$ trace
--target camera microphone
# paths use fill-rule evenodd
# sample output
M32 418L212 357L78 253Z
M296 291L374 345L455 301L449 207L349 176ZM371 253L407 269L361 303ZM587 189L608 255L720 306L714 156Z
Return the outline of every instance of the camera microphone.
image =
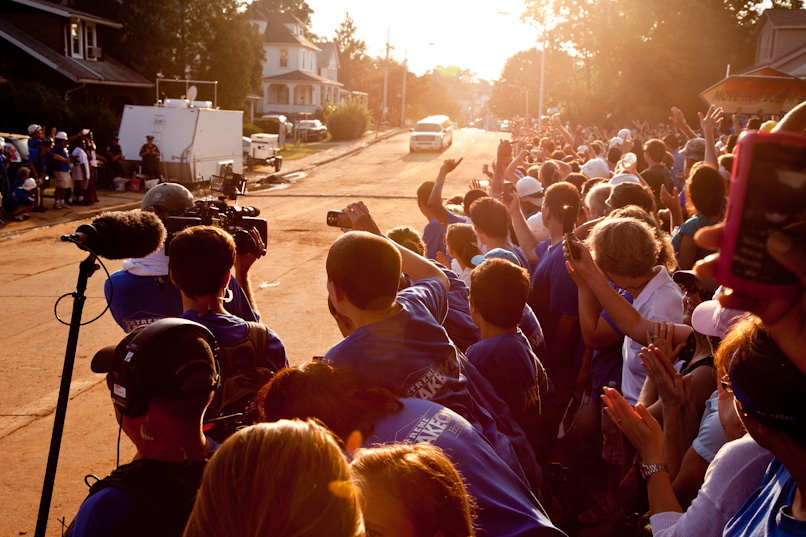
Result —
M90 250L99 256L108 259L138 258L147 256L157 250L163 243L166 237L166 230L159 218L156 214L137 210L131 211L117 211L101 213L91 224L85 224L78 227L75 233L61 236L61 240L67 242L73 242Z

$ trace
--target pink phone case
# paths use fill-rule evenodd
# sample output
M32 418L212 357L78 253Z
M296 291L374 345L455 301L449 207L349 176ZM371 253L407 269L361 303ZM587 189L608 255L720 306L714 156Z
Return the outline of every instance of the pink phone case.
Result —
M774 230L786 228L790 231L799 220L799 233L803 233L803 222L806 209L806 137L787 133L770 133L751 131L743 134L737 144L725 221L725 229L720 247L720 255L716 273L717 282L745 294L758 297L777 297L786 296L798 291L800 283L796 277L771 258L766 249L766 238Z

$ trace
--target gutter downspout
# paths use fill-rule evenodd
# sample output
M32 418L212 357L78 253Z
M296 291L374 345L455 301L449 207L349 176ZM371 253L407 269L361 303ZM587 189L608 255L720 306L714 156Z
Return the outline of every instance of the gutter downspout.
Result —
M66 91L64 99L66 100L64 101L69 101L69 95L74 92L78 91L85 88L86 86L86 82L85 82L80 86Z

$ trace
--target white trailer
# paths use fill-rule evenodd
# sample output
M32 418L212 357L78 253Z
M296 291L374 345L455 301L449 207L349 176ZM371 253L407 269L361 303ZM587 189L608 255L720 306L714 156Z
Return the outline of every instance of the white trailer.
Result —
M209 180L212 175L222 175L222 167L231 166L232 173L243 174L243 149L242 144L243 112L213 109L209 101L191 101L183 99L166 99L164 104L156 106L142 106L128 105L124 108L119 131L119 141L125 160L136 169L141 164L140 149L146 142L146 135L154 136L154 141L161 153L160 171L164 178L184 183L191 183Z

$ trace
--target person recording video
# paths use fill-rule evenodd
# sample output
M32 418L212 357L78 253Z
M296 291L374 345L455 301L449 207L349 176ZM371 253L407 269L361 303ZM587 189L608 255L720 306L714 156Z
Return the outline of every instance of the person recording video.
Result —
M112 274L105 284L104 289L113 319L128 333L138 326L147 325L161 318L182 316L183 311L182 296L177 286L172 283L169 274L169 257L165 253L165 249L162 245L156 252L141 258L132 258L123 262L123 269ZM252 296L248 273L251 266L258 257L254 254L238 254L235 264L235 276L230 276L225 293L225 307L228 312L246 321L258 321L259 317ZM175 183L163 183L149 190L145 195L141 204L141 210L155 213L164 222L170 217L183 215L195 202L188 188Z

